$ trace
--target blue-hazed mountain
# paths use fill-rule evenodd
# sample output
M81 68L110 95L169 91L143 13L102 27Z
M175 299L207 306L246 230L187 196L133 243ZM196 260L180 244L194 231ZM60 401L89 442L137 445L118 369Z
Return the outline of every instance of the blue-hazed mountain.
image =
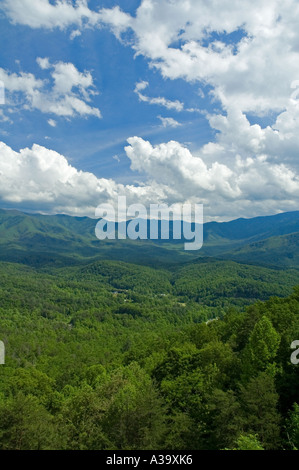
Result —
M223 255L226 258L240 262L270 266L299 267L299 232L286 235L271 237L265 240L261 240L241 247Z
M249 244L275 236L279 236L299 232L299 211L295 211L269 216L256 217L249 219L241 218L228 222L219 223L213 222L205 224L204 233L204 240L208 249L216 251L223 252L226 245L230 249L234 246L236 247Z
M247 263L299 267L298 247L299 241L299 211L249 219L239 219L222 223L212 222L204 224L204 244L200 251L184 252L182 240L172 240L172 226L170 226L170 240L143 241L121 240L111 240L99 241L95 235L96 220L86 217L73 217L65 215L54 215L28 214L11 210L0 210L0 259L8 261L19 261L29 264L55 264L76 263L91 259L111 259L150 264L176 263L181 261L186 262L199 257L223 257Z

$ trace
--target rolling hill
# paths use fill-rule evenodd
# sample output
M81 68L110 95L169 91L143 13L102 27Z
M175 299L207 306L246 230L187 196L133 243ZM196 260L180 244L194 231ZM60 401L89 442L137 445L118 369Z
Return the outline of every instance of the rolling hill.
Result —
M261 240L244 246L225 255L227 258L246 263L264 265L270 266L299 267L299 232L291 233L291 234L267 238L266 240Z
M259 264L273 266L299 267L299 256L297 255L299 243L299 211L290 212L276 215L249 219L239 219L222 223L212 222L204 224L204 243L201 251L185 252L183 248L183 240L172 240L170 226L170 240L140 240L136 241L128 240L111 240L99 241L95 235L96 220L86 217L73 217L65 215L54 215L28 214L11 210L0 210L0 260L4 261L19 262L35 266L50 265L60 266L73 264L84 263L98 259L118 260L154 266L161 266L188 262L198 258L207 257L223 258L251 264Z

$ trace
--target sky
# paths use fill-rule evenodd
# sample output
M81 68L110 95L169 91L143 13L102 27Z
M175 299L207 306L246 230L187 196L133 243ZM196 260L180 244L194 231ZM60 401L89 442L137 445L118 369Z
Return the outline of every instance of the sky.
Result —
M116 202L119 196L127 196L128 204L141 203L147 206L158 203L174 204L203 203L205 220L225 221L237 218L274 214L298 209L299 193L299 2L295 0L208 0L76 0L0 0L0 207L53 214L62 213L79 216L94 216L97 205Z

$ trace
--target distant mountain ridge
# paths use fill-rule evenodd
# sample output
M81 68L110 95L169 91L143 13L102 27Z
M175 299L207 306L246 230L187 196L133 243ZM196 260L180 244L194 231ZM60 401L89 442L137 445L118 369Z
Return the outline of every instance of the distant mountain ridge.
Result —
M276 266L299 267L299 259L297 255L299 244L299 211L290 212L269 216L265 216L248 219L238 219L228 222L211 222L204 224L204 243L201 251L185 253L183 249L182 240L133 241L129 240L111 240L99 241L95 235L96 220L86 217L75 217L64 215L51 215L29 214L13 210L6 210L0 209L0 260L33 263L38 259L41 263L46 262L57 264L74 263L88 259L118 259L127 261L151 263L168 262L186 262L197 257L216 257L230 259L242 262ZM170 225L170 235L173 230Z
M235 261L240 262L270 266L299 267L299 232L286 235L271 237L265 240L262 240L243 246L224 255L224 257Z

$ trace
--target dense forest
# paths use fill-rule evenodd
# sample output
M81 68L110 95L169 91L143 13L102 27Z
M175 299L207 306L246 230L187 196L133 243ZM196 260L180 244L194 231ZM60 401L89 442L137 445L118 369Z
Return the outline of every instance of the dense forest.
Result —
M0 0L0 289L0 450L9 456L47 457L59 450L67 457L85 457L84 451L96 451L96 465L126 465L143 470L152 465L195 465L201 470L203 454L210 464L214 457L247 459L235 451L266 451L258 457L281 454L285 458L299 447L299 0Z
M39 268L6 262L0 263L0 338L6 346L6 364L0 366L0 449L81 449L115 450L120 449L190 449L299 449L299 433L298 366L291 363L291 343L299 337L299 286L298 270L272 269L223 261L201 259L180 265L156 268L115 261L100 261L59 268L51 266Z

